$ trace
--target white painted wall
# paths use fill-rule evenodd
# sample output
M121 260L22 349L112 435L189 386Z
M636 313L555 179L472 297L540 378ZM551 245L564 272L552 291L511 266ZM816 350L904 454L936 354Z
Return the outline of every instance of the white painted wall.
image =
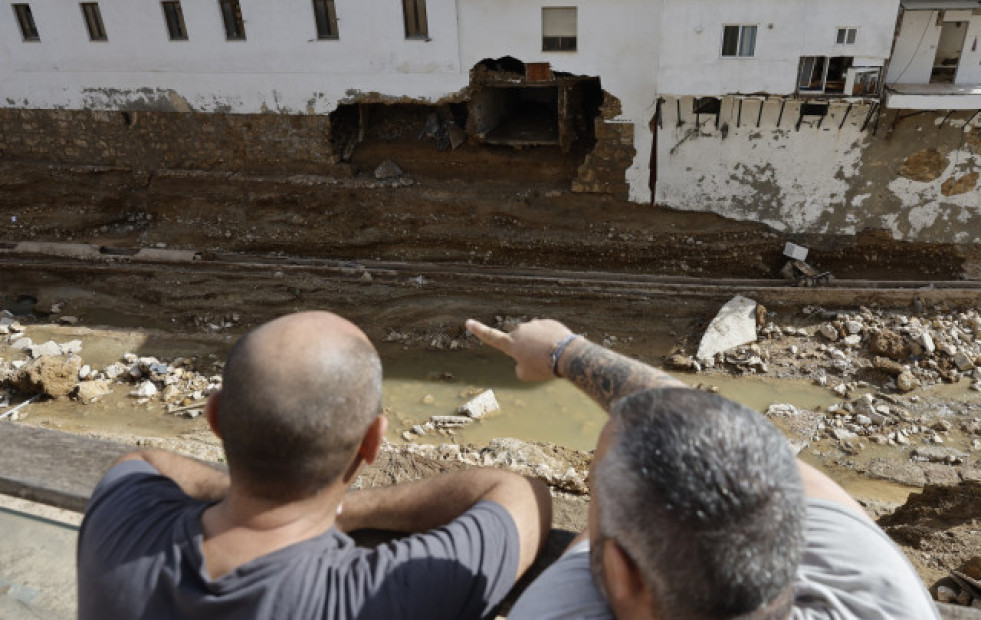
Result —
M156 0L99 0L108 42L90 42L78 3L30 2L42 41L23 42L9 0L0 0L0 104L25 108L114 109L150 105L162 99L180 109L209 112L326 114L354 91L434 101L468 86L470 69L482 59L509 55L525 62L551 62L554 70L601 77L602 87L622 101L624 121L636 123L637 159L628 173L632 200L648 201L647 177L652 137L648 129L656 98L656 60L660 4L642 0L540 0L427 0L430 41L404 39L401 0L336 0L339 40L317 40L312 5L309 0L241 0L247 40L226 42L218 0L185 0L182 5L189 41L169 41L160 3ZM578 52L542 52L541 6L578 6Z
M293 113L327 113L352 89L433 100L464 87L467 81L467 68L460 68L455 0L428 0L429 41L405 39L400 0L338 0L339 40L317 40L312 5L309 0L241 0L247 40L227 42L217 0L185 0L182 5L189 41L169 41L160 2L153 0L99 0L108 38L107 42L90 42L78 3L35 1L31 3L41 42L23 42L9 0L3 0L0 12L0 101L12 98L18 106L34 108L114 108L126 102L124 93L141 89L177 93L193 110L256 113L269 110Z
M664 0L658 82L662 94L707 96L740 93L794 94L800 57L804 55L847 56L863 57L867 66L880 66L889 55L898 13L899 0L757 0L753 2L734 2L730 0ZM754 24L758 26L755 58L725 58L721 56L722 32L725 24ZM836 45L836 33L838 27L857 27L858 31L855 45Z
M972 15L969 22L967 34L961 56L961 60L956 77L956 84L973 85L981 84L981 15Z
M886 83L917 84L929 83L933 64L942 27L937 25L937 12L916 10L904 12L901 27L887 74Z

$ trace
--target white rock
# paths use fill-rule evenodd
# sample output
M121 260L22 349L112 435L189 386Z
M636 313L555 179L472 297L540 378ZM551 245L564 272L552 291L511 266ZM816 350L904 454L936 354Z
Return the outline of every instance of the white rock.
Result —
M62 354L77 354L81 352L82 348L82 342L79 340L73 340L66 343L59 344Z
M34 345L29 349L29 353L33 358L37 358L45 356L58 356L62 355L62 351L61 346L53 341L48 341L39 345Z
M776 415L783 416L796 416L800 413L798 408L791 404L777 403L769 406L766 412L767 417Z
M721 308L706 330L701 340L696 356L698 360L707 364L712 361L716 355L735 347L751 343L757 341L756 316L757 302L742 296L736 296Z
M847 332L851 335L859 334L862 329L862 323L858 321L853 320L845 321L845 327Z
M931 355L935 352L936 348L935 344L931 335L927 332L923 332L920 337L920 342L926 354Z
M26 337L23 337L16 340L12 343L11 347L16 350L26 350L33 346L33 343L31 339Z
M860 335L848 335L843 340L844 344L848 346L856 346L860 344L862 339Z
M831 341L836 341L839 336L838 330L830 323L825 323L820 326L818 331L823 337Z
M79 380L83 380L87 378L91 372L91 366L85 363L80 369L78 374Z
M843 383L834 386L833 391L840 396L845 396L848 390L847 386Z
M120 376L127 372L128 368L122 363L117 362L110 365L105 368L104 373L108 379L115 379Z
M493 390L486 390L458 408L458 413L462 413L472 418L477 419L481 418L487 414L501 409L494 394Z
M148 398L157 394L158 390L154 383L151 381L143 381L132 394L139 398Z

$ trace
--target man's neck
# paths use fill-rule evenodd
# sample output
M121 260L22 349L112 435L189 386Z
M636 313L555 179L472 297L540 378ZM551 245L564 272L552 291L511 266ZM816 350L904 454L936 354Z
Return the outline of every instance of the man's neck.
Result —
M209 577L215 579L254 559L290 545L319 536L328 530L334 523L338 506L346 489L338 485L331 485L312 497L290 502L273 502L254 497L233 485L226 498L205 510L201 517L203 535L202 552Z

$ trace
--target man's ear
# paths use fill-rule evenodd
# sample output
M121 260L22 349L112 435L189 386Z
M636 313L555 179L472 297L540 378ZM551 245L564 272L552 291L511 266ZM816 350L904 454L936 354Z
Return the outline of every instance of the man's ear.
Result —
M640 618L649 615L643 611L650 610L649 594L643 581L639 568L632 559L615 540L608 539L603 542L603 565L605 586L610 605L616 612L618 617L634 617L640 611Z
M374 463L387 430L387 418L383 415L378 415L370 425L363 438L357 454L365 463L370 464Z
M218 407L221 391L219 390L210 395L205 406L205 413L208 424L214 434L221 440L221 435L218 420Z

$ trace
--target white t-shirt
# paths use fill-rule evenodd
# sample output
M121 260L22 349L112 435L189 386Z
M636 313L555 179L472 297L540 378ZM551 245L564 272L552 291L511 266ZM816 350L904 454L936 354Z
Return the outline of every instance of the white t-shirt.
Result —
M789 620L940 620L939 612L912 566L897 546L873 522L836 503L820 499L808 499L805 532L805 546L795 581L795 603ZM523 593L508 616L509 620L612 619L613 615L592 579L587 540L570 549Z

